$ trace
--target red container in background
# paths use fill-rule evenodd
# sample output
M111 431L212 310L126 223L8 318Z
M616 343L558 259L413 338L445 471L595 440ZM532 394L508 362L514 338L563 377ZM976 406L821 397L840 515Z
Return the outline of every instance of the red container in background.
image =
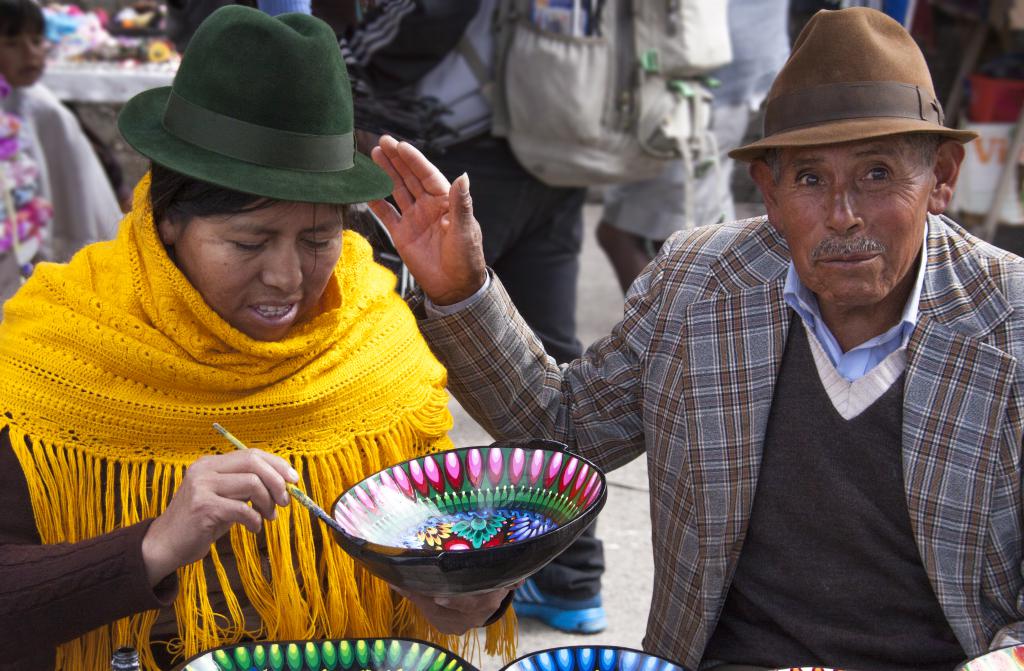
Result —
M974 122L1015 122L1024 103L1024 80L998 78L994 78L979 74L969 76L970 86L970 102L968 111L969 119Z

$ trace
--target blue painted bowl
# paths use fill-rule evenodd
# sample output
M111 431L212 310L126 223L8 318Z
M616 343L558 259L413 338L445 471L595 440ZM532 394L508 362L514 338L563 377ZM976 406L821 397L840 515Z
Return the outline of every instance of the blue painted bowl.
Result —
M666 659L634 649L612 646L567 646L535 652L519 658L505 667L502 671L687 671L684 667Z

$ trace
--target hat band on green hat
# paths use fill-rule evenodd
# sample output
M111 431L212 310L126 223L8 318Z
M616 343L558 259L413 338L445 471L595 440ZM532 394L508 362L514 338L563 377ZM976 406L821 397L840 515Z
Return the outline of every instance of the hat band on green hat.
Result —
M931 122L941 126L943 122L942 106L933 95L917 86L900 82L867 81L827 84L779 96L766 103L763 130L764 137L795 128L820 124L832 121L863 118L904 118Z
M253 124L217 113L187 101L172 90L169 94L163 118L163 126L170 133L180 139L207 150L243 161L273 168L312 172L339 172L354 166L354 137L352 132L332 135L318 135L299 133Z

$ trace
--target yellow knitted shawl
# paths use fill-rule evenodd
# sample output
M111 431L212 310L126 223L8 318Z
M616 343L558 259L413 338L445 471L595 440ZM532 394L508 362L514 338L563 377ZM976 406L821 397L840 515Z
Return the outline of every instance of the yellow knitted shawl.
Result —
M369 244L355 233L345 232L342 256L314 317L277 342L257 342L231 327L212 311L165 253L151 216L148 175L135 190L133 211L123 219L117 239L88 246L67 265L43 264L5 308L0 333L0 424L10 429L10 440L26 476L38 531L44 543L77 542L160 514L195 459L231 449L210 425L218 420L248 444L286 457L301 474L300 486L325 508L347 487L383 467L420 454L450 447L445 371L420 337L412 314L394 291L394 275L373 262ZM230 532L244 594L234 594L215 546L208 559L179 569L180 589L174 605L178 624L177 651L186 656L248 637L275 639L401 635L427 637L464 652L467 643L434 633L414 608L360 568L332 540L327 527L295 503L263 527L271 571L262 569L255 536L239 526ZM145 669L155 667L147 642L158 611L149 611L118 621L58 647L57 669L88 671L107 668L112 651L122 644L139 647ZM514 626L511 613L488 633L487 651L510 657ZM247 600L261 616L262 629L247 632L239 601ZM217 581L224 592L229 612L213 612L207 586Z

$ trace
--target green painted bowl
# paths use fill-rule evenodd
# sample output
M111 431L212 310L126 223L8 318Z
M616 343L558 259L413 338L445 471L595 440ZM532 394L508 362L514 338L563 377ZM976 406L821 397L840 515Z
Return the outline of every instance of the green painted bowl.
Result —
M343 639L327 640L272 641L225 646L202 653L177 667L178 671L428 671L477 671L474 667L456 654L427 642L409 639Z
M383 470L350 488L335 501L332 514L340 527L333 535L341 546L371 572L399 588L434 595L466 594L510 586L534 573L558 555L592 522L606 500L605 476L590 462L566 451L562 443L540 440L497 443L487 447L468 447L410 460Z

